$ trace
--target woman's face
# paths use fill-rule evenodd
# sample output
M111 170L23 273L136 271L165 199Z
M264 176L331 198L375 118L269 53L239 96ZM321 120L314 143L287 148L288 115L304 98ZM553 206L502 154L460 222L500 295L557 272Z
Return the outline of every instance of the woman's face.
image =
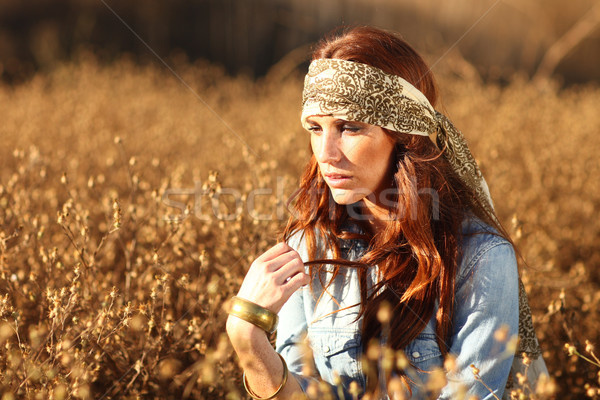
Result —
M355 203L362 200L366 202L378 204L381 191L390 187L392 183L391 161L395 144L392 138L387 135L382 128L364 123L347 121L328 116L311 116L306 120L310 124L311 140L311 146L319 166L320 172L331 191L336 203L345 205Z

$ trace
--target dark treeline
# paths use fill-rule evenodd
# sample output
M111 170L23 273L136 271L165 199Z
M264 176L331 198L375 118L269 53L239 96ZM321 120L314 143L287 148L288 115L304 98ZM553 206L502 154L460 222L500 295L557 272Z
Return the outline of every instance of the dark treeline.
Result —
M518 70L532 76L547 49L584 15L594 2L590 0L572 0L567 8L562 0L532 0L526 7L518 2L469 0L456 0L452 2L389 0L125 0L4 0L0 4L0 71L3 82L16 83L28 78L36 71L50 68L58 61L69 60L82 49L90 50L103 61L110 61L125 53L131 54L139 61L157 60L153 52L164 58L183 54L191 61L201 58L222 64L230 74L245 73L252 76L263 76L275 62L296 49L294 60L300 62L309 54L309 44L339 25L371 24L399 32L421 52L430 55L429 60L433 65L449 48L453 49L445 59L458 59L461 65L473 65L477 75L485 79L505 79ZM600 34L596 31L582 39L557 66L555 75L569 83L600 79Z

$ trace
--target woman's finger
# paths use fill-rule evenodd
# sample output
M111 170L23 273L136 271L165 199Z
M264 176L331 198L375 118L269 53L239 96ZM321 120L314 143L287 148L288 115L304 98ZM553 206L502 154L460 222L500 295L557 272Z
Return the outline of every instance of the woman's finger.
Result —
M265 262L267 272L275 272L277 271L290 262L295 259L300 259L298 254L295 250L291 249L290 250L281 254L269 261Z
M299 256L295 256L295 257L289 260L285 265L281 266L278 270L273 273L273 277L275 282L280 285L284 284L289 278L296 274L300 272L304 272L305 270L304 264Z
M290 293L290 297L293 292L294 292L301 287L306 285L310 283L310 276L302 271L290 277L284 284L285 291Z
M280 242L275 245L256 258L255 262L265 262L269 261L286 252L292 250L292 248L284 242Z

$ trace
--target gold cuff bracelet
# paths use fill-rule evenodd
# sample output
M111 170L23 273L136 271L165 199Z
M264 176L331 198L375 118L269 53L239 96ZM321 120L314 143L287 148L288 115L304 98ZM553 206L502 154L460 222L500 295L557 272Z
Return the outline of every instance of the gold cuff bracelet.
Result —
M233 315L258 327L270 334L276 330L278 323L278 315L275 313L265 308L254 303L236 296L232 297L228 314Z

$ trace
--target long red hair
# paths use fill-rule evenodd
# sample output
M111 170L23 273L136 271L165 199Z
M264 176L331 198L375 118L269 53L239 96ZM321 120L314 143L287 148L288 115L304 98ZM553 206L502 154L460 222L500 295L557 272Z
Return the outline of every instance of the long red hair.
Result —
M403 350L424 328L433 315L437 301L436 325L437 341L443 355L448 353L447 341L451 328L455 290L455 282L460 254L460 230L462 221L469 209L479 215L486 215L472 193L455 174L449 164L429 138L385 130L396 141L393 171L396 190L394 216L383 231L372 233L363 221L354 221L363 227L364 235L351 234L342 230L342 226L351 218L346 207L333 202L329 189L321 177L316 159L312 156L301 178L300 187L294 200L295 217L291 217L283 233L285 241L295 232L303 230L311 261L311 276L318 276L325 249L317 247L317 236L338 260L328 260L334 267L334 277L344 265L338 242L340 238L360 237L368 243L368 250L354 266L358 268L361 292L360 314L363 318L363 348L365 352L371 340L379 338L384 330L391 332L386 344L395 350ZM325 39L319 43L313 54L312 59L332 58L364 63L402 77L422 92L434 107L437 100L437 88L433 77L425 62L409 44L393 34L372 27L359 27ZM374 265L379 265L382 280L371 290L367 290L367 268ZM377 317L379 306L385 302L391 307L391 319L384 328ZM369 387L374 388L378 374L372 370L368 375Z

